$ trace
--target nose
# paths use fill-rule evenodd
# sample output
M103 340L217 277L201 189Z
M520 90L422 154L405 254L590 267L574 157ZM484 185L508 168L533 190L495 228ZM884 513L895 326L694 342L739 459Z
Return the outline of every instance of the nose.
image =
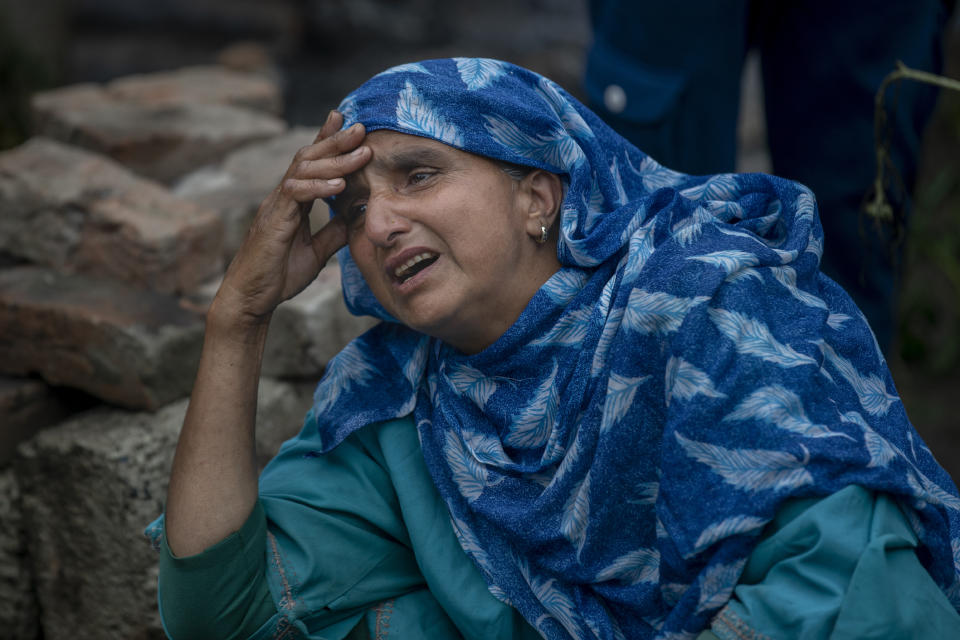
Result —
M410 219L404 215L394 198L388 193L371 194L367 201L367 208L364 214L364 222L363 229L367 236L374 245L386 248L392 246L402 235L410 230Z
M410 230L410 219L404 215L389 194L371 194L367 202L364 217L364 232L374 245L385 248L392 246L402 235Z

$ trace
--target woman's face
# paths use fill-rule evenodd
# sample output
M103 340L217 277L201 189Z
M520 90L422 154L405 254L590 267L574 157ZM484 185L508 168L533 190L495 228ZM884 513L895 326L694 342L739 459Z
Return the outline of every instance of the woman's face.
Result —
M348 218L350 252L376 298L392 316L414 329L442 339L465 352L474 354L492 343L512 325L538 288L559 268L554 243L540 245L534 240L540 229L535 210L538 199L489 160L428 139L390 131L376 131L367 135L363 144L372 149L371 160L363 169L347 178L347 188L337 197L336 212Z

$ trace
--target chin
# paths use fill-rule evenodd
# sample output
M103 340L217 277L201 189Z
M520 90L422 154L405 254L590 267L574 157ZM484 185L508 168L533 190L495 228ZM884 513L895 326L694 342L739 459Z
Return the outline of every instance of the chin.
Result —
M420 332L448 343L455 346L459 345L464 338L463 331L466 323L459 319L454 311L437 309L435 310L421 310L417 313L402 313L394 316L410 329Z
M404 325L416 331L441 339L445 339L450 333L449 328L456 325L455 320L443 315L437 316L429 314L401 314L401 316L395 316L402 321Z

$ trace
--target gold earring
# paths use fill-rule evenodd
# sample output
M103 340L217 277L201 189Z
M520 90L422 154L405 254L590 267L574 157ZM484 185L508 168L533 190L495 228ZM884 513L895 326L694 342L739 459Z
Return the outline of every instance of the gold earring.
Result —
M547 239L547 234L548 232L546 227L542 223L539 230L541 230L539 238L536 240L538 244L544 244Z

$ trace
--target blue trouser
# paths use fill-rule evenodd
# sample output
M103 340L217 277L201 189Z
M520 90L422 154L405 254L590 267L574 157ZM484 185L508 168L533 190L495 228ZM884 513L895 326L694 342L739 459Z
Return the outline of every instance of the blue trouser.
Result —
M901 60L911 67L938 72L941 66L941 42L946 13L942 0L908 0L884 2L810 0L796 3L726 2L648 2L625 0L590 0L595 39L588 56L585 86L590 105L624 136L666 166L693 174L728 172L734 168L741 71L747 49L757 47L761 57L768 138L774 173L807 184L817 196L826 239L822 270L844 287L865 313L882 347L888 348L894 334L894 293L903 224L877 224L860 211L875 176L873 98L884 76ZM915 177L922 131L935 103L936 90L918 83L904 82L887 94L888 104L896 106L890 121L891 151L899 178L887 190L896 210L905 215Z

